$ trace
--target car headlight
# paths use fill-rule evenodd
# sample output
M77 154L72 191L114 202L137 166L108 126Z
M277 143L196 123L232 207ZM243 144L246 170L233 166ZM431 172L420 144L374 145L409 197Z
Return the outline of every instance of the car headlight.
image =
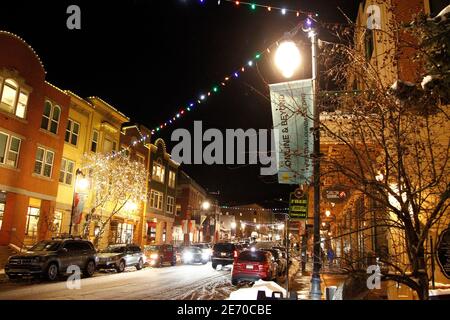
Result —
M210 256L208 252L203 252L202 255L202 259L204 260L209 259L209 255Z
M150 258L153 259L158 259L158 257L159 255L155 253L154 253L150 255Z
M190 252L185 252L183 255L183 260L188 261L192 260L193 258L193 254Z
M44 261L45 258L43 257L35 257L32 259L32 263L41 263L39 262Z

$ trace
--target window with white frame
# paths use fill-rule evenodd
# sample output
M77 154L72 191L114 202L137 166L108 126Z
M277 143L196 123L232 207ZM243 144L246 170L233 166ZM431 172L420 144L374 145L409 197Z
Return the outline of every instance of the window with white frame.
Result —
M176 175L175 171L169 170L169 177L168 186L172 188L175 188Z
M28 99L29 93L25 90L19 87L18 83L12 79L5 79L3 82L0 77L0 110L2 110L15 115L20 118L25 118Z
M91 145L91 151L95 153L96 152L97 152L98 143L99 139L99 132L97 130L93 130Z
M65 136L65 142L69 143L75 146L77 146L78 138L80 130L80 124L77 122L73 120L69 119L67 125Z
M41 124L41 128L45 130L49 131L55 134L57 133L60 117L61 113L61 109L58 105L53 105L50 101L46 101L44 107L44 111L42 117Z
M47 177L51 177L52 173L54 158L54 152L43 148L42 147L38 147L37 149L35 163L34 173Z
M21 143L21 139L6 133L0 131L0 164L4 164L15 168L17 167L20 149Z
M150 200L150 206L153 208L157 209L162 210L163 194L160 192L153 190L151 191Z
M73 174L74 169L75 165L73 161L63 158L62 159L60 171L59 182L64 183L70 185L72 184Z
M28 207L27 219L26 224L25 235L29 236L30 237L35 237L37 236L37 232L39 220L40 210L39 208L32 207Z
M116 146L116 142L112 140L112 139L108 137L109 138L105 138L103 142L103 152L106 153L112 153L110 152L115 151Z
M156 162L154 162L152 170L152 179L162 183L164 182L164 178L165 170L164 166L160 158Z
M175 201L174 197L168 196L167 199L167 212L172 214L174 213Z

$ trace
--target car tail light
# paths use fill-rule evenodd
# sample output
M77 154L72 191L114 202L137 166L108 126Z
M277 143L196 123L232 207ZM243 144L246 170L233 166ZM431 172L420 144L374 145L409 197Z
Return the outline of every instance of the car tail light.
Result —
M259 271L267 271L269 269L269 265L266 261L266 263L260 264L258 265L259 269Z
M237 258L238 256L238 251L236 250L234 250L234 258Z

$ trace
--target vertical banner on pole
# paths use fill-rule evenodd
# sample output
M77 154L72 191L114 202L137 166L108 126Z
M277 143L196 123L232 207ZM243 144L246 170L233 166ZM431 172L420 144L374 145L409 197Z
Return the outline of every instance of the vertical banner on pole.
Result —
M282 184L301 184L310 182L312 175L312 164L310 156L313 150L313 92L312 79L306 79L269 85L270 89L273 123L275 131L275 141L278 176L278 182Z
M81 193L75 193L74 196L74 201L73 206L72 225L76 225L80 224L82 216L82 213L84 209L85 201L87 197L87 194Z

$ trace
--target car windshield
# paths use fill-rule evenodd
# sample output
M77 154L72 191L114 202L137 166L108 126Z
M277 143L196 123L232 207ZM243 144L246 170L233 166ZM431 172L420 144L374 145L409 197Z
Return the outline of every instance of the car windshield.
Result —
M187 251L195 253L200 251L202 250L196 247L188 247L183 250L186 251Z
M229 243L219 243L214 246L214 250L217 251L233 251L234 247L233 244Z
M41 241L33 246L30 250L31 251L56 251L60 247L61 243L60 241Z
M108 247L101 252L105 253L121 253L125 251L125 246L110 246Z
M159 251L160 247L161 246L153 245L148 245L150 246L145 246L145 250L148 251Z
M243 262L263 262L266 260L266 256L264 252L262 251L245 251L241 252L238 258L238 261Z

